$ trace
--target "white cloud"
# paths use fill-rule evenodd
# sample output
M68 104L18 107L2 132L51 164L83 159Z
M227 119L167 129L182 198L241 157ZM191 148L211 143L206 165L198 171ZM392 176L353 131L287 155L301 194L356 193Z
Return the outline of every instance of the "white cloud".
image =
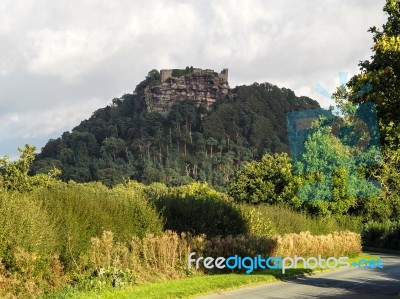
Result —
M72 79L83 72L87 71L94 65L95 65L105 58L108 53L104 51L108 44L108 39L107 35L101 32L94 32L90 33L82 30L73 31L69 30L58 30L44 29L29 33L28 42L32 45L32 49L35 55L29 59L28 70L34 74L45 75L54 75L66 79Z
M8 61L0 61L0 76L5 76L9 74L13 71L14 67L13 64Z
M107 60L126 59L121 54L127 55L126 49L130 49L130 55L135 56L137 60L141 60L138 54L144 56L152 54L153 58L158 54L162 56L165 51L181 54L187 49L187 40L193 37L197 31L196 22L196 16L193 8L185 4L180 4L175 7L150 1L143 5L132 5L125 7L105 4L91 7L88 3L95 4L89 0L84 6L89 15L79 13L73 17L74 22L62 22L53 28L40 28L28 32L24 46L28 64L27 68L29 72L39 75L57 76L70 83L88 75L92 68L102 64Z
M99 107L105 104L99 99L94 98L88 100L86 99L71 105L66 104L55 106L43 111L38 110L34 110L22 113L9 113L0 117L0 136L5 140L14 138L18 135L21 139L21 143L25 142L24 140L34 139L51 136L54 134L69 130L81 122L81 121L90 117L93 111L93 107Z

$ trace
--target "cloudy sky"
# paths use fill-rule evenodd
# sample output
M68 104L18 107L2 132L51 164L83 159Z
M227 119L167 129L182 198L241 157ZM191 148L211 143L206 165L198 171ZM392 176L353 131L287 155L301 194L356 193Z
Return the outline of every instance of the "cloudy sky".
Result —
M366 30L373 25L380 27L386 20L383 10L384 0L307 0L303 1L289 0L223 0L208 1L200 0L148 0L144 1L122 0L107 1L99 0L57 0L0 0L0 156L7 154L15 156L17 147L29 143L41 148L49 138L57 138L65 131L69 130L91 115L93 111L110 103L112 99L131 92L151 69L195 67L210 68L218 71L229 67L229 79L231 87L256 82L268 82L294 90L297 95L307 95L319 101L323 107L331 103L314 90L318 82L331 93L338 84L338 71L349 72L349 76L358 72L358 62L371 56L372 37Z

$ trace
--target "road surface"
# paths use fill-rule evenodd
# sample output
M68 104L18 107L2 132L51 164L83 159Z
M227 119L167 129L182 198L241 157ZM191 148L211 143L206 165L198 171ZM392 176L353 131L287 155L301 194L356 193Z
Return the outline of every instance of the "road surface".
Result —
M232 298L236 299L287 298L340 298L349 299L368 298L377 299L396 298L400 291L400 256L389 254L384 254L378 253L379 256L383 262L383 269L361 269L353 268L322 273L312 276L300 278L283 282L271 283L253 287L248 287L230 291L222 292L200 297L197 299L219 299Z

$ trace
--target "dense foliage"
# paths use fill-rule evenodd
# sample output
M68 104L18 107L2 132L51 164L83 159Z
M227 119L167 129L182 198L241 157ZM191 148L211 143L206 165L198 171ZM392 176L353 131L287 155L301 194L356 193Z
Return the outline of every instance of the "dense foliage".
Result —
M364 228L362 236L365 245L375 247L380 247L392 249L396 250L400 250L400 222L398 221L391 222L387 221L383 222L373 221L366 224Z
M210 236L249 233L248 225L239 208L233 205L232 201L228 199L226 195L211 189L206 185L196 183L179 187L169 188L163 187L158 184L149 185L147 193L151 196L151 200L166 220L164 228L180 232L190 232L194 234L204 234Z
M260 161L253 161L247 164L240 170L236 174L229 186L230 195L234 197L239 202L254 203L252 204L262 203L277 204L290 201L296 194L297 189L294 183L295 179L292 173L292 169L290 159L286 153L281 153L283 154L264 155Z
M373 53L371 60L366 60L359 63L361 73L353 77L346 86L349 88L347 97L352 102L374 102L377 106L378 114L379 118L384 126L390 123L399 124L400 118L399 110L400 108L400 89L399 91L400 80L400 4L398 0L387 0L384 10L388 17L387 21L380 30L374 26L369 30L373 35L374 46L372 47Z
M381 196L372 201L365 200L358 203L365 207L363 217L369 220L364 229L364 239L369 245L384 246L399 249L399 230L398 221L400 214L400 129L399 121L400 117L399 109L400 105L400 27L400 0L387 0L383 10L387 15L387 20L380 30L375 26L370 28L374 42L372 59L359 62L361 73L353 77L348 83L346 87L341 87L335 95L344 107L353 104L369 102L375 103L377 110L381 135L383 162L378 166L367 169L366 173L380 182L382 189Z
M383 159L383 163L377 167L369 169L367 173L372 177L376 178L380 183L383 191L380 198L374 208L375 211L381 210L385 211L390 210L391 215L390 219L397 219L400 215L400 179L399 175L400 171L400 128L399 124L400 116L399 110L400 106L400 41L399 37L400 33L400 2L397 0L387 0L383 10L387 15L387 21L380 30L376 26L371 27L369 31L373 34L374 45L372 49L373 53L370 60L361 61L359 65L361 73L355 76L348 82L347 86L342 86L335 95L341 105L345 108L350 105L361 103L370 102L375 103L378 115L381 137ZM376 220L383 218L378 214L368 215Z
M30 197L36 202L41 203L42 208L49 217L57 234L59 251L61 260L68 269L76 267L74 262L88 249L90 238L99 235L105 230L115 231L115 241L129 242L133 234L141 238L147 233L161 233L163 225L162 219L154 208L146 201L141 192L144 186L131 183L127 186L117 186L111 190L99 183L78 184L71 182L67 184L59 182L45 188L40 188L31 192Z

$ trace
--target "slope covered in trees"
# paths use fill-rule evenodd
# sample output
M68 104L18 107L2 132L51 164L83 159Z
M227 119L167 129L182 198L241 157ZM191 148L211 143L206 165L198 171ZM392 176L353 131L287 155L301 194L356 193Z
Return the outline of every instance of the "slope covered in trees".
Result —
M94 112L88 120L84 120L70 132L66 132L59 138L48 142L37 157L32 168L33 173L46 173L55 166L61 170L61 179L80 182L93 181L100 181L108 185L113 185L127 179L132 179L147 183L156 181L172 185L179 185L194 180L208 182L215 186L224 186L243 162L261 158L264 153L270 153L288 151L285 112L319 107L318 103L306 97L296 97L293 91L267 83L239 86L231 90L228 98L219 100L208 110L203 107L197 107L192 100L183 99L169 111L165 117L158 113L147 111L144 93L146 88L157 82L160 77L158 71L154 70L138 85L133 93L114 99L110 105Z

